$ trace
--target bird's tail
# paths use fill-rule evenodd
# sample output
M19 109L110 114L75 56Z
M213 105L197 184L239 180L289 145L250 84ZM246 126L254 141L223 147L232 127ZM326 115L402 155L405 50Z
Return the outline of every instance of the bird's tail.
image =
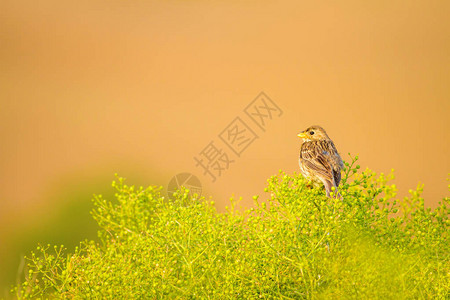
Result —
M335 198L338 199L338 198L342 200L342 197L338 190L338 187L331 182L330 181L326 181L324 185L326 190L326 193L327 197L331 198ZM331 188L334 187L334 190ZM333 194L333 195L330 194L334 193Z

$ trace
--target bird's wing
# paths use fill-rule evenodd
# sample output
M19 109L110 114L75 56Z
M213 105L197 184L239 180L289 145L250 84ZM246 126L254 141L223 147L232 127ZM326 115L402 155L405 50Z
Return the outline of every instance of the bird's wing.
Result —
M321 177L323 177L332 182L333 174L333 168L330 162L330 152L323 148L322 143L314 142L310 142L303 145L302 149L300 154L306 167L315 172Z
M332 141L329 141L327 146L330 150L332 162L333 175L336 187L337 186L338 186L341 180L341 170L343 169L344 165L342 159Z
M341 171L343 164L342 160L337 151L332 141L319 141L315 142L310 142L305 144L302 148L301 153L301 157L305 166L315 172L320 176L323 177L338 186L340 182L341 178Z
M338 186L340 182L341 178L341 171L343 168L343 162L333 142L331 141L325 141L322 148L326 149L326 152L330 153L329 154L329 161L331 165L332 169L332 173L334 180L336 186Z
M340 182L341 178L341 173L340 169L336 170L333 169L333 174L335 185L338 186Z

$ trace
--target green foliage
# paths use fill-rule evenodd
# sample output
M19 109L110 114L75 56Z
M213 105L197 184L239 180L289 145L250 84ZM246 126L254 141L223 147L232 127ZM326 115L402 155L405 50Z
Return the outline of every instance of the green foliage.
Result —
M354 158L346 167L339 192L342 197L334 199L326 198L322 188L312 188L299 174L288 175L282 172L268 180L267 192L269 199L263 202L254 197L256 207L245 210L236 209L237 202L233 200L225 213L215 212L214 203L198 197L190 199L188 189L177 192L173 201L169 201L162 196L160 187L137 188L125 185L121 177L114 184L117 201L111 202L96 195L92 215L101 228L99 232L100 243L85 241L69 255L63 247L40 246L29 256L23 283L12 289L18 298L138 298L161 299L165 298L262 299L284 298L289 299L382 299L449 298L450 267L449 262L449 198L445 198L435 210L425 209L420 186L404 200L396 200L396 186L388 183L394 176L377 175L368 169L360 174Z

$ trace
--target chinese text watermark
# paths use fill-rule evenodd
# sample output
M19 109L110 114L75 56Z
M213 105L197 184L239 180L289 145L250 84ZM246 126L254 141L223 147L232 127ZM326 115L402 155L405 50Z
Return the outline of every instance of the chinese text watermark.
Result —
M195 166L203 170L203 175L208 176L214 182L230 167L255 140L259 138L257 131L261 132L265 132L269 124L273 119L281 116L283 112L278 105L262 91L257 97L244 108L243 118L239 115L232 120L218 135L219 141L215 140L211 140L194 158ZM249 118L253 122L246 122ZM219 145L224 144L226 148Z

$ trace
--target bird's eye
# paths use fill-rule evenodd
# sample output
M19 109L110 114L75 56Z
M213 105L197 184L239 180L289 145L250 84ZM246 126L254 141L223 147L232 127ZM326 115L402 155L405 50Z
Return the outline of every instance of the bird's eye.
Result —
M314 135L314 131L310 131L310 135Z

